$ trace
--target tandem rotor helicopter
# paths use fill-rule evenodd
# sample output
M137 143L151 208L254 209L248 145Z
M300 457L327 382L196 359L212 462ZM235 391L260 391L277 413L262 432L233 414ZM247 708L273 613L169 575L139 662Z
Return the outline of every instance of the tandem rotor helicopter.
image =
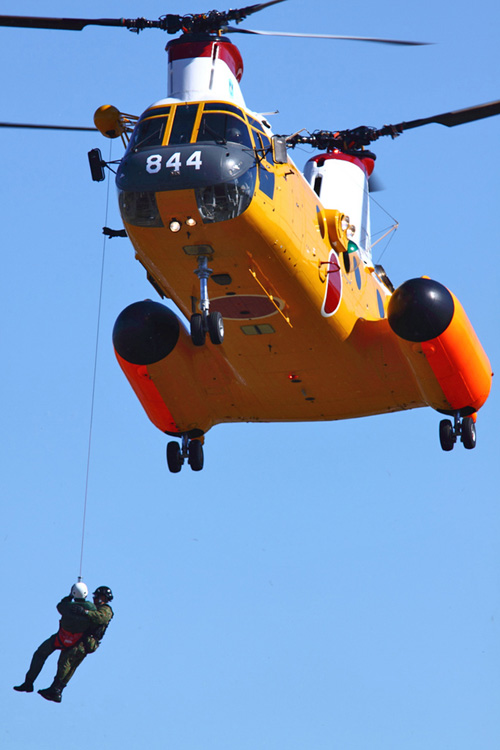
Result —
M449 452L459 439L468 450L476 447L476 414L488 398L492 377L490 363L458 299L442 284L427 277L412 278L395 289L382 267L373 262L370 224L369 184L376 158L370 147L381 136L395 137L407 130L435 122L450 127L500 114L500 101L393 125L275 135L264 116L247 108L240 85L244 65L238 49L227 37L235 33L289 36L311 36L395 44L418 44L396 40L254 31L236 26L248 16L285 0L275 0L235 10L180 16L168 14L155 21L144 19L79 19L0 16L0 26L78 31L89 25L121 27L137 32L155 27L177 37L168 43L168 96L152 104L140 117L123 114L114 106L104 105L95 112L95 126L106 138L121 138L125 148L116 176L121 217L138 259L159 297L170 299L189 322L189 331L177 314L160 302L147 300L130 304L117 318L112 335L117 360L152 423L168 436L167 461L170 472L178 473L186 461L194 471L202 470L204 435L216 424L235 422L288 422L338 420L430 406L444 416L438 425L441 448ZM318 150L301 173L290 158L290 151L301 143ZM98 148L88 153L93 180L102 181L107 166Z

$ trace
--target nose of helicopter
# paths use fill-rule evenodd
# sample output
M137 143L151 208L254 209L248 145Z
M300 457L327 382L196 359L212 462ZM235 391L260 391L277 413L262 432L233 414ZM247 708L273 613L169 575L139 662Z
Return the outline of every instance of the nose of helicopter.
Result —
M194 144L187 144L128 151L122 159L117 172L116 184L120 191L151 191L155 192L208 187L234 182L256 167L256 159L253 151L244 145L232 143L210 144Z

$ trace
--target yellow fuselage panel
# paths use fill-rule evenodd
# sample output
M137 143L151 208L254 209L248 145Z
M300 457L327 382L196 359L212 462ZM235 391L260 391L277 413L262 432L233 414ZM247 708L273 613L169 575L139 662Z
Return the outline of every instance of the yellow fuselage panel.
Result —
M232 376L224 379L224 389L212 380L210 388L198 380L215 421L293 421L349 418L425 405L406 360L387 325L383 327L385 343L380 357L370 357L371 346L356 347L355 328L359 320L381 324L381 306L385 307L389 293L353 252L346 263L340 256L333 256L328 232L321 229L321 206L312 190L292 164L274 166L275 184L273 200L257 188L248 208L234 220L203 224L193 190L166 191L155 194L163 227L126 226L139 258L159 287L171 298L187 318L196 310L200 285L194 273L197 266L193 248L207 246L212 250L208 261L214 277L230 279L221 287L209 280L211 306L234 304L235 312L225 318L225 341L221 347L208 346L214 363L219 357L230 363ZM341 279L342 295L337 311L327 317L321 314L330 273ZM148 369L169 402L169 381L179 375L167 361ZM263 299L264 315L243 303ZM181 224L180 231L173 233L168 226L175 220ZM186 225L187 218L195 219L195 226ZM238 302L251 309L238 309Z

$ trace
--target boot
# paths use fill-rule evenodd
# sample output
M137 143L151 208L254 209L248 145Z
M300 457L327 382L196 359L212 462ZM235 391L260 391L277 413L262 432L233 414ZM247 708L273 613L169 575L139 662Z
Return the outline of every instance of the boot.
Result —
M38 692L44 699L58 703L61 703L62 699L62 690L64 689L65 685L60 682L56 677L52 684L49 688L39 690Z
M33 692L34 689L33 682L26 680L22 684L18 686L14 686L14 688L13 689L19 692L25 692L29 693Z

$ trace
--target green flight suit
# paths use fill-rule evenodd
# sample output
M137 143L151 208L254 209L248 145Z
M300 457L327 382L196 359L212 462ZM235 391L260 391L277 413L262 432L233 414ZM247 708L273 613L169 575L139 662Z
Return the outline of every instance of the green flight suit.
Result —
M109 604L105 603L100 605L93 611L88 611L84 618L90 625L89 629L85 632L81 639L76 645L61 652L58 662L57 672L55 680L58 680L63 687L66 686L77 668L83 661L87 654L96 651L114 614Z
M71 613L72 597L67 595L58 603L57 608L61 615L59 631L48 638L40 645L33 655L31 663L25 679L26 682L33 684L41 671L46 660L54 651L64 649L64 645L60 639L61 630L71 634L84 634L89 628L89 621L86 616L77 616ZM91 602L77 600L77 603L89 611L95 610L95 605Z

